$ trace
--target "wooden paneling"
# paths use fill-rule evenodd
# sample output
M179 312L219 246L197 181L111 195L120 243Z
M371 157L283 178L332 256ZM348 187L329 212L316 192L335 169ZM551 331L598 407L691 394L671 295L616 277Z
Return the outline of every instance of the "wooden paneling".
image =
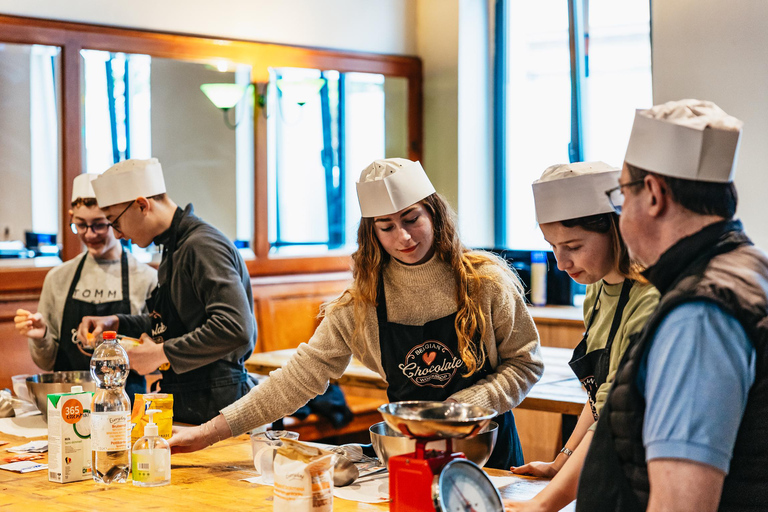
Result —
M552 461L563 446L561 430L562 426L562 416L556 413L527 410L519 408L514 410L515 421L523 450L524 458L526 463L533 461Z
M255 352L264 352L297 347L300 343L308 341L321 321L317 316L321 304L339 295L348 285L351 280L351 273L336 273L323 276L293 276L280 279L276 278L253 279L254 306L258 330L258 335Z
M19 335L15 329L12 319L0 321L0 350L2 354L0 358L0 389L5 388L12 389L12 383L11 376L20 374L35 374L43 372L35 364L32 360L29 352L27 338Z

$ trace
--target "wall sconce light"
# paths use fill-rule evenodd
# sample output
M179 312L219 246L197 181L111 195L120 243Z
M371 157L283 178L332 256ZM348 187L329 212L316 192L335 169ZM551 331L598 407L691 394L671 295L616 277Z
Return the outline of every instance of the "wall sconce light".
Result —
M300 106L304 105L313 98L317 97L318 93L326 83L325 78L308 79L299 80L281 79L276 79L276 86L281 92L286 101L295 103Z
M207 83L200 86L201 90L215 106L223 111L224 121L227 127L234 130L239 122L236 120L234 124L229 121L229 111L235 106L254 89L253 83L247 86L231 83Z
M256 89L253 83L247 86L231 83L207 83L200 86L201 90L216 107L222 110L225 124L229 129L235 129L240 120L236 120L234 124L230 121L230 110ZM324 78L294 80L286 79L276 79L275 84L283 96L284 100L302 106L317 96L319 92L326 83ZM266 97L269 81L257 96L257 104L263 109L265 117L268 117L266 111Z

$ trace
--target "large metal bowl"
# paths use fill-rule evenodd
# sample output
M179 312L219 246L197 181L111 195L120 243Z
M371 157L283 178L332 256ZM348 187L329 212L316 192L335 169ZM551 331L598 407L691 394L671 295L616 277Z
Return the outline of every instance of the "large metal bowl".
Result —
M407 437L427 439L472 437L482 430L498 414L495 410L488 408L466 404L431 401L401 401L382 405L378 409L387 424L394 430L401 433Z
M47 423L47 394L54 394L71 392L71 387L77 385L82 386L84 391L96 391L97 387L89 371L64 371L33 375L26 378L26 384L30 394L38 408L42 413L43 418Z
M415 451L416 440L408 438L392 429L384 422L379 422L369 428L370 435L373 448L382 464L387 465L390 457L410 453ZM491 421L479 434L472 438L452 439L452 447L454 452L463 452L468 459L482 467L488 460L495 445L498 433L498 423ZM427 443L426 448L433 450L445 450L446 440L435 440Z

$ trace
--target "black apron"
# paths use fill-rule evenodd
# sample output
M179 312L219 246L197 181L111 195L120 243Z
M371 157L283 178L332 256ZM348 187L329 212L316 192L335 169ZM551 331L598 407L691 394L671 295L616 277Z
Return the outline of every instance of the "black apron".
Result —
M594 419L598 421L598 415L595 407L597 392L600 386L606 382L609 372L611 348L615 337L621 324L623 312L628 301L633 281L625 278L621 291L605 347L587 353L587 341L590 328L595 318L601 299L603 288L602 283L599 291L585 332L581 341L574 350L569 365L588 393L588 399Z
M174 421L193 424L201 424L217 416L220 410L245 395L254 385L243 366L229 361L218 360L180 375L170 369L161 372L160 392L173 394ZM151 336L157 344L168 340L179 337L191 332L183 323L172 301L170 289L170 282L173 275L173 254L176 248L177 231L184 211L178 207L173 217L169 241L163 250L163 259L167 261L167 270L165 282L158 285L147 302L152 326Z
M390 402L414 400L443 401L455 393L469 387L494 372L487 358L483 367L467 378L462 376L464 364L458 353L458 338L455 326L456 313L428 322L422 326L411 326L388 321L383 283L381 280L377 300L377 317L382 365L388 382L387 395ZM512 466L518 466L524 463L523 454L512 411L508 411L493 419L499 424L497 441L486 467L508 470Z
M74 299L73 295L79 281L88 252L84 254L77 268L69 289L63 312L58 344L58 349L54 366L54 371L77 371L90 369L90 361L92 353L84 351L77 342L77 330L84 316L107 316L117 314L131 314L128 265L126 252L122 250L121 257L122 300L96 304ZM136 393L146 393L146 379L134 371L130 371L126 383L125 389L132 403Z

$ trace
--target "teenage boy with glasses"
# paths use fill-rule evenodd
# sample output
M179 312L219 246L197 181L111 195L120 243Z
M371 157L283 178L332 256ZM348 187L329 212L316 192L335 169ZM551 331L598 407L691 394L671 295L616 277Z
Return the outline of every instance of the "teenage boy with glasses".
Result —
M74 179L70 214L72 230L87 249L83 255L53 268L46 276L40 298L38 312L34 313L20 309L16 311L15 324L18 332L27 337L32 360L43 370L66 371L89 370L91 350L77 341L76 333L82 318L89 315L136 314L146 312L146 300L157 285L157 273L153 268L139 262L129 253L123 250L106 217L97 205L91 182L98 176L94 174L83 174ZM134 394L146 392L145 377L131 371L125 388L132 400Z
M103 173L93 184L99 204L120 238L126 238L143 248L153 243L163 247L158 271L159 285L148 301L149 315L117 315L84 318L79 329L80 339L99 334L104 330L114 330L124 335L141 338L143 344L128 351L131 368L145 375L161 368L160 390L174 395L174 420L186 423L202 423L219 414L219 410L246 394L256 384L249 377L243 365L255 346L256 332L250 276L239 252L224 234L195 215L191 204L182 209L167 195L161 165L155 158L146 160L131 159L117 164Z

